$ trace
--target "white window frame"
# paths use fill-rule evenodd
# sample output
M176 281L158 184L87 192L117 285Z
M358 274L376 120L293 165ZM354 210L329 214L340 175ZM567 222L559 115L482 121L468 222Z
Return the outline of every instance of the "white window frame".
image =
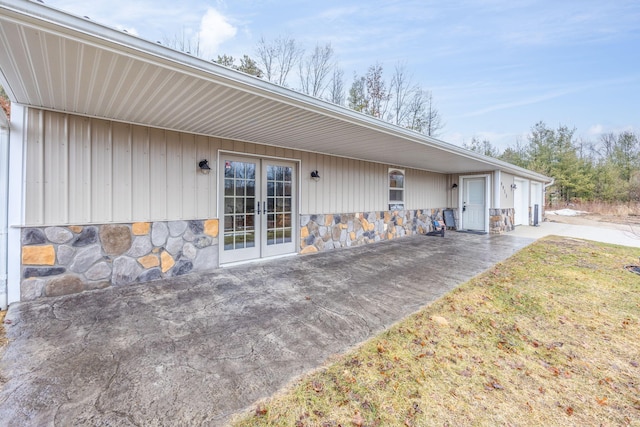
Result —
M404 209L405 204L406 188L406 174L404 169L393 168L389 168L387 176L388 184L388 193L389 210L393 210L399 208ZM403 187L396 187L391 185L391 177L392 173L401 174L403 179L402 178ZM402 200L395 200L391 198L391 191L401 191L402 196Z

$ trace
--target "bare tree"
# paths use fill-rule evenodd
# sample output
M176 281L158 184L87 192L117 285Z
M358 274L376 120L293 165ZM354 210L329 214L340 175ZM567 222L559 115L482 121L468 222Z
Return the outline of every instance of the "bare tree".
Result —
M282 86L286 86L286 82L289 74L292 69L298 62L304 51L297 46L295 39L281 36L270 42L263 37L259 40L257 50L259 64L264 73L264 77L269 81L276 83Z
M333 103L339 105L345 105L345 92L343 75L344 74L341 68L335 67L333 71L331 79L329 85L329 95L328 100Z
M326 80L331 70L331 63L334 52L330 42L323 46L316 44L312 53L307 57L302 59L299 64L299 68L302 92L317 97L322 96L328 84Z
M384 118L390 97L383 79L383 67L379 62L369 68L365 78L367 96L369 101L368 104L367 114L379 118Z
M170 37L167 36L163 37L163 44L168 47L199 57L202 57L203 53L200 46L200 38L199 34L192 36L188 36L184 28L183 28L180 33L177 33Z
M424 133L429 136L435 137L439 135L439 131L444 127L440 114L435 105L433 101L432 91L424 91L426 100L425 113L425 122Z
M408 107L411 97L418 87L411 83L411 77L407 73L405 64L398 63L395 67L394 74L392 77L389 93L391 98L392 117L391 118L394 124L404 126L409 114Z

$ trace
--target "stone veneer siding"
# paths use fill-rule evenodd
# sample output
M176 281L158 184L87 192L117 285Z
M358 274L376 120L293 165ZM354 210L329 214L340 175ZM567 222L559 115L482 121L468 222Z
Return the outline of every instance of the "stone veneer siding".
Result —
M208 271L218 267L218 219L200 220L73 226L34 227L22 229L22 269L21 300L31 300L44 296L58 296L107 287L146 282L185 274L194 271Z
M515 210L512 208L505 209L490 209L490 234L500 234L506 232L512 231L515 229L514 220Z
M423 210L379 211L360 213L309 215L300 215L300 252L303 254L329 250L337 248L356 246L417 234L425 234L433 230L432 219L436 219L443 223L442 213L443 209L427 209Z

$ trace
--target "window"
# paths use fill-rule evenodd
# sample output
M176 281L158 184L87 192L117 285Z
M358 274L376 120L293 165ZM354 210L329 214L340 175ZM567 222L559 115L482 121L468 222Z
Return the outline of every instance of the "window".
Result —
M404 209L404 171L397 169L389 169L389 210Z

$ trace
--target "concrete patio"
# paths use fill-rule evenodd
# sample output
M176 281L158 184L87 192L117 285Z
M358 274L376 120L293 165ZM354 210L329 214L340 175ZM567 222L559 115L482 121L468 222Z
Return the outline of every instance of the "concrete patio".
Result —
M361 247L308 256L299 256L222 269L209 274L196 274L149 284L107 289L69 296L11 305L5 326L10 343L0 362L0 419L5 426L102 425L134 426L189 425L226 425L232 415L252 405L258 399L269 396L300 375L324 364L330 356L344 352L531 243L535 239L505 235L489 236L450 232L445 237L417 236Z

